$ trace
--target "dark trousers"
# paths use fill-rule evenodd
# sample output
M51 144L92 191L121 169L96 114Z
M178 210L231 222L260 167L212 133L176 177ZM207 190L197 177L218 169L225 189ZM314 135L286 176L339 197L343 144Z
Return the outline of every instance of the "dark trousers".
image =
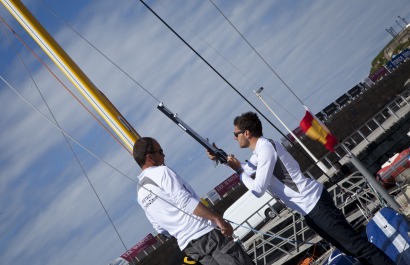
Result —
M242 248L242 247L233 241L224 236L219 230L214 229L210 232L204 235L197 239L191 241L184 250L187 255L192 258L204 265L252 265L254 264L252 260Z
M346 254L347 255L357 258L362 264L369 265L394 265L395 263L384 253L366 239L360 236L349 223L348 223L343 214L335 205L331 196L324 188L321 196L317 204L309 214L304 217L308 226L324 239Z

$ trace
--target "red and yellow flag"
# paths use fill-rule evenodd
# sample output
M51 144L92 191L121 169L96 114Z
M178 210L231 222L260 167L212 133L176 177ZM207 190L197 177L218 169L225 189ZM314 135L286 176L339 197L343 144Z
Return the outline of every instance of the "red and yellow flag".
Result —
M321 143L325 146L325 148L332 152L334 152L334 147L338 142L336 138L331 134L327 128L323 125L307 110L306 109L306 113L304 117L300 123L300 127L305 133L308 137Z

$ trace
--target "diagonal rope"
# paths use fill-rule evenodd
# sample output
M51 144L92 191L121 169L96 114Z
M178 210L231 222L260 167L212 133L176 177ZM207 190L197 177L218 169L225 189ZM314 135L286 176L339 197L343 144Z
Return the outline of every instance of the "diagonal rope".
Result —
M74 94L56 75L48 66L28 45L11 27L1 16L0 19L6 26L20 41L26 48L27 50L31 52L36 59L42 64L59 83L74 97L77 101L94 119L115 139L127 152L131 153L131 151L113 134L110 129L103 124L90 110L90 109L85 106Z
M132 181L132 182L137 183L136 181L107 162L107 161L100 157L95 154L77 140L68 133L66 132L57 125L44 114L33 105L22 95L9 83L0 74L0 79L15 93L27 104L44 118L54 127L62 133L88 153L95 158L102 162L121 175L127 178Z
M143 1L145 0L140 0L141 3L155 16L170 30L188 47L208 66L229 86L244 100L257 112L272 126L284 137L288 137L282 132L263 114L240 92L221 74L205 59L183 38L167 23L147 4Z
M154 99L160 104L160 100L145 88L141 83L136 80L124 70L115 62L89 41L79 32L73 27L68 23L65 21L52 10L48 7L40 0L37 1L44 7L44 8L58 19L65 25L69 28L95 50L106 59L111 63L126 76L130 79Z
M102 207L106 215L114 229L122 244L126 251L128 251L124 241L121 236L106 208L94 186L91 181L82 164L74 150L71 143L67 140L70 139L88 153L92 155L93 157L107 165L114 170L135 183L137 182L124 173L120 171L116 168L103 159L99 157L81 144L70 135L62 129L58 123L55 119L54 115L48 105L46 101L45 102L52 116L55 121L55 123L47 117L40 111L34 106L23 96L13 87L0 75L0 79L14 92L27 104L44 118L52 125L61 132L83 173L91 187L94 193ZM44 99L42 93L38 90L42 98ZM32 79L35 85L38 89L37 85L33 79Z
M244 36L233 24L218 7L213 1L214 0L209 0L213 5L227 21L235 30L249 46L258 56L266 65L272 72L284 85L295 97L302 105L305 105L302 101L294 92L284 80L269 64L260 54L253 46Z
M243 72L235 65L225 56L221 53L214 47L208 41L198 34L188 25L179 18L179 19L183 24L190 32L191 33L197 37L209 47L217 54L222 58L238 72L242 75L244 79L252 83L255 88L259 88L260 86L246 74ZM274 99L266 92L265 92L275 104L276 104L282 109L295 119L297 121L298 119L284 107L281 103ZM158 3L165 8L170 12L172 12L161 0L157 0Z

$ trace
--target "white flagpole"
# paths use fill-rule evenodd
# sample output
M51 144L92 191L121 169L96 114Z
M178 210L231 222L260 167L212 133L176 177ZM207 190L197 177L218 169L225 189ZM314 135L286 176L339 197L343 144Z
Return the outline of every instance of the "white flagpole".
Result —
M271 112L276 118L286 129L294 138L301 146L310 156L318 166L325 174L329 169L312 154L309 150L299 139L283 122L276 114L268 105L261 96L260 93L263 89L263 87L261 87L258 91L254 91L254 92L256 95L264 104Z

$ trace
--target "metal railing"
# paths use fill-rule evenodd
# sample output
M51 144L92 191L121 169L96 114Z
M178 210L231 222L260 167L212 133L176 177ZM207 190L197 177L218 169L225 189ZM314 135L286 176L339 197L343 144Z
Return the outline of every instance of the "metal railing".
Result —
M303 217L294 211L286 209L262 228L258 234L257 233L244 243L247 252L254 260L257 265L280 264L304 251L312 246L312 244L319 242L322 239L317 235L306 225ZM349 222L356 227L361 226L368 216L379 208L378 197L368 185L364 178L359 172L355 172L344 179L338 182L338 186L334 185L328 191L333 197L336 206L342 210Z

